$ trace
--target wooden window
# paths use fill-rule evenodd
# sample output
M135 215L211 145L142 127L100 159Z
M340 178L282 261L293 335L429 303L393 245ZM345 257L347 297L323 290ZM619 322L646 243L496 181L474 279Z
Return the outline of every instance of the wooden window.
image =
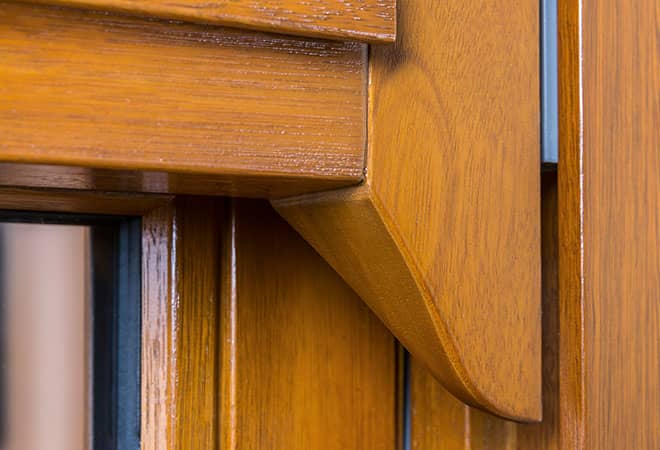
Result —
M86 449L139 450L140 386L140 236L138 219L16 212L0 212L0 227L2 267L2 315L4 374L4 444L8 450L20 449L69 450Z

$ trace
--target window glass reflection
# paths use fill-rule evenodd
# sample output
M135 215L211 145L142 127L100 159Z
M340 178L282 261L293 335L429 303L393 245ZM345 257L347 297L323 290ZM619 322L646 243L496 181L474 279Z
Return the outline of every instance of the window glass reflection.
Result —
M88 422L90 403L88 383L89 356L90 231L88 226L0 223L0 299L1 305L3 382L2 393L3 413L2 450L80 450L89 448Z

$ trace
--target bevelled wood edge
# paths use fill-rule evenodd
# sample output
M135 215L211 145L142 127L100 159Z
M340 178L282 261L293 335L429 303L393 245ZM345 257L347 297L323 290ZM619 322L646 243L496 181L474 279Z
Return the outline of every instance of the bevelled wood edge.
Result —
M353 4L342 0L318 0L301 2L296 0L262 0L258 2L252 2L220 0L214 3L205 2L201 0L187 0L178 2L168 2L164 0L155 0L144 2L137 2L133 0L26 0L44 4L72 6L147 16L170 20L177 19L201 24L218 25L308 37L345 40L349 39L371 43L392 43L396 37L396 0L362 0Z
M517 395L515 400L529 398L526 403L513 405L508 393L526 391L516 377L496 381L504 387L499 393L482 389L488 373L471 374L463 362L464 357L475 357L457 352L452 326L436 307L418 272L414 266L414 256L409 254L389 224L386 213L374 198L367 184L356 187L271 201L274 207L328 262L364 300L408 350L412 353L455 395L468 404L507 418L522 421L539 420L540 395ZM499 355L478 354L481 359L507 359L513 372L518 370L526 354L504 351ZM509 331L508 324L496 324L503 334Z
M473 405L508 418L523 421L539 421L542 414L541 349L541 262L539 56L539 4L508 1L491 7L460 0L398 0L399 38L393 46L373 46L369 55L368 152L363 187L275 202L277 208L319 251L382 318L413 355L433 372L453 393Z

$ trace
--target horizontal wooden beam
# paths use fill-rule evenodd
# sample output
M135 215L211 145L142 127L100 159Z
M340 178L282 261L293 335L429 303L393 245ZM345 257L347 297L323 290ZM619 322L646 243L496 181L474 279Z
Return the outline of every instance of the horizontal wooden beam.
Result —
M276 36L260 33L139 19L90 12L17 3L0 3L0 45L3 63L0 72L0 163L38 164L97 170L158 173L151 179L200 177L212 192L193 192L277 197L358 183L362 179L366 136L366 45L357 43L343 43Z
M217 0L213 2L207 2L203 0L183 0L177 1L155 0L36 0L45 4L72 6L101 10L114 11L166 19L175 19L205 24L219 25L303 36L331 39L346 39L370 42L393 42L396 34L396 0L361 0L353 2L342 0L309 0L305 1L291 0Z

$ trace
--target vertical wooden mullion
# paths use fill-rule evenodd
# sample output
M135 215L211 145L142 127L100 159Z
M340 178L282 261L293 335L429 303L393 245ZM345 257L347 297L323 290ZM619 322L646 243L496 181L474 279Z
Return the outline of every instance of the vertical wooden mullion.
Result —
M560 334L560 372L561 446L573 449L630 448L641 449L660 448L660 343L660 252L660 184L657 177L660 164L660 88L659 19L657 2L650 0L627 2L612 0L559 0L559 68L560 154L558 167Z
M582 235L583 193L581 183L583 172L581 153L583 124L582 101L582 69L581 0L558 0L559 132L558 195L559 282L559 357L560 375L559 379L560 437L561 448L583 449L585 445L585 415L584 346L582 330L584 325L583 296L583 244Z
M143 283L142 450L201 449L215 449L218 445L217 423L219 394L218 383L218 350L219 238L222 200L181 197L143 217Z
M175 338L171 332L174 321L172 281L172 258L174 219L174 205L167 205L149 213L143 217L142 300L142 396L141 445L143 450L175 449L172 421L176 413L175 409L173 380L176 375L176 359L174 359Z

